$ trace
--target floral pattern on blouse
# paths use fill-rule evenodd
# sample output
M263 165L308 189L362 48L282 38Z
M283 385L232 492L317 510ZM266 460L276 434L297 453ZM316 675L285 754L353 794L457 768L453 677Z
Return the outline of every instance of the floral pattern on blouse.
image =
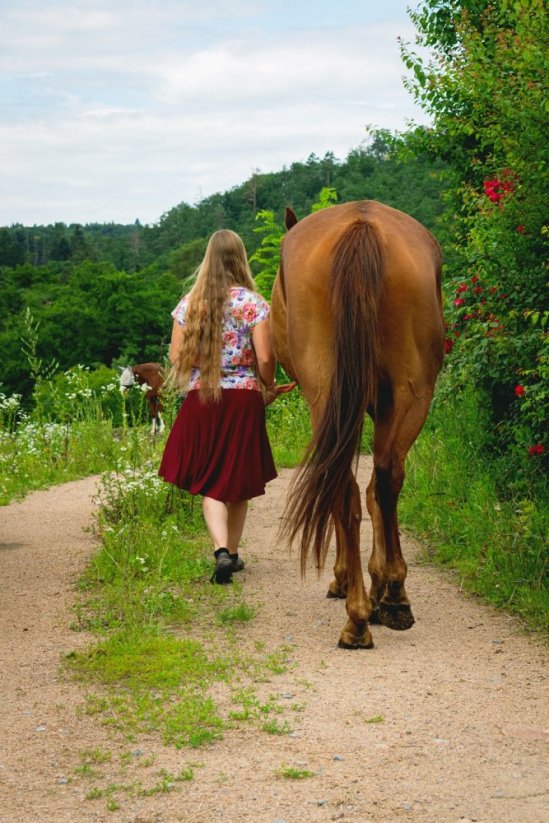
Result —
M237 389L260 390L256 376L254 352L252 342L252 333L255 326L269 316L269 307L267 302L262 296L243 287L232 287L229 291L229 296L225 308L223 326L220 387L226 389ZM188 296L184 296L173 311L172 316L179 324L184 326L188 300ZM188 391L200 389L200 368L193 368L189 384Z

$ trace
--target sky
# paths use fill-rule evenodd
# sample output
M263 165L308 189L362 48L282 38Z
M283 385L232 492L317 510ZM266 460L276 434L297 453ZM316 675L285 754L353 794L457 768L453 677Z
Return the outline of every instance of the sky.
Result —
M331 150L339 160L367 140L367 126L401 130L409 120L424 124L426 117L403 86L404 72L397 37L412 43L415 31L405 9L418 3L399 0L160 0L0 0L0 226L95 222L156 224L162 215L181 202L195 204L209 195L241 184L257 171L270 172Z

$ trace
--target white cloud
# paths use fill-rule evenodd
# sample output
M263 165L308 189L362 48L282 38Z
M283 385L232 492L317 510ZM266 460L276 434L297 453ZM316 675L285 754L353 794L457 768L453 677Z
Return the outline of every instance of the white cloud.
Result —
M165 102L172 103L190 100L232 104L236 101L259 101L281 97L320 98L333 95L338 99L346 99L354 94L367 91L381 97L394 82L396 88L402 71L394 50L388 53L387 43L395 31L377 27L361 27L352 31L345 30L329 35L321 31L311 31L305 39L295 34L249 42L242 41L195 52L187 57L160 65L157 70L162 82L162 97Z
M11 223L132 221L155 222L162 213L183 200L190 202L245 181L256 167L268 172L330 150L340 158L364 139L366 123L394 129L403 127L407 117L422 118L400 83L403 70L396 42L397 33L411 38L411 28L403 12L398 21L367 23L367 14L353 27L335 24L288 28L278 19L276 28L262 29L258 15L268 8L265 2L162 3L152 15L150 2L79 3L70 7L64 2L23 2L4 16L0 65L3 69L4 109L0 131L0 226ZM35 25L30 23L32 10L38 13Z

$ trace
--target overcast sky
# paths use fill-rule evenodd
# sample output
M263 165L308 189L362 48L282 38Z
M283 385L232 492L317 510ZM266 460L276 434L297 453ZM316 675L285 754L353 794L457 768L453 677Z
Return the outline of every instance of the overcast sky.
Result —
M213 193L243 183L257 169L267 173L331 150L340 159L366 139L367 124L398 130L410 119L425 123L425 117L401 84L404 71L396 37L413 41L414 29L408 16L406 0L123 0L0 0L0 225L85 222L155 223L168 210L182 201L193 204Z

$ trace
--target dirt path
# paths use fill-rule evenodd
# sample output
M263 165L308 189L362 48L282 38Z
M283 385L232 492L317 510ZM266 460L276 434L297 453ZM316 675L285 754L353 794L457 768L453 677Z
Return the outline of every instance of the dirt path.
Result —
M105 801L84 800L90 784L74 775L83 750L99 748L113 752L113 763L103 766L103 784L116 779L114 754L129 750L91 716L82 713L82 688L59 678L59 655L89 641L69 629L75 579L94 549L94 538L82 529L91 523L93 478L34 494L0 511L0 821L6 823L75 823L104 820L129 823L209 823L220 819L232 823L312 823L335 820L357 823L404 820L536 823L548 820L548 692L545 680L546 647L520 633L517 623L465 596L437 570L415 563L416 546L407 540L404 551L409 564L409 589L417 624L402 634L373 626L375 649L352 653L335 648L345 617L343 602L325 599L332 561L320 581L312 572L302 584L296 558L275 547L276 532L290 474L285 472L255 504L248 519L243 580L250 601L261 605L246 642L263 641L268 649L285 644L293 647L289 670L258 687L258 696L276 695L293 730L290 735L277 736L245 727L227 732L223 740L192 753L167 748L155 739L139 739L132 754L136 762L155 754L155 768L175 772L194 761L196 778L170 793L124 800L119 811L107 811ZM288 780L274 775L284 765L316 773L306 780ZM369 521L363 522L363 546L369 545ZM365 460L359 471L364 479L367 468Z

